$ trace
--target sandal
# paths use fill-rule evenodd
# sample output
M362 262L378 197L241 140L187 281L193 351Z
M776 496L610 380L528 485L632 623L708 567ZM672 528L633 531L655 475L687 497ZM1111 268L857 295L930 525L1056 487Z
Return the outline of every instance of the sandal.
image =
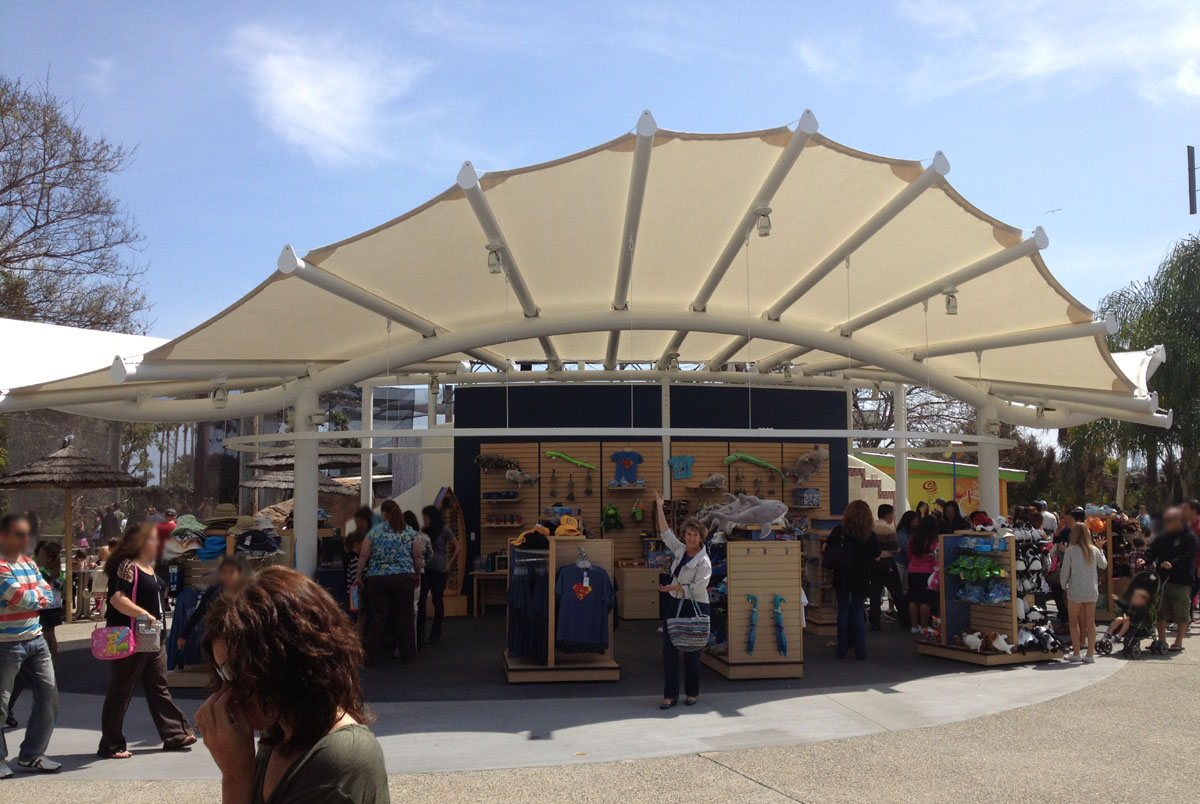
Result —
M164 744L163 749L165 751L180 751L185 750L196 744L198 740L195 735L189 735L181 741L170 745Z
M659 705L660 710L667 710L674 707L678 704L678 699L674 699L670 700L664 699L660 706Z
M112 752L111 754L98 753L98 756L103 759L129 759L133 756L131 752L127 750Z
M698 698L690 697L685 700L685 706L693 706L697 704Z
M1180 652L1184 651L1184 646L1180 645L1171 645L1168 650L1170 652Z

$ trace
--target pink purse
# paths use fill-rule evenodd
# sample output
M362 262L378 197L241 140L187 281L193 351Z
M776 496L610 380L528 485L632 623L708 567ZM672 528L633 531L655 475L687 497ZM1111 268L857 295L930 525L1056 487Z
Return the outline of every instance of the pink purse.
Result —
M135 631L133 627L134 618L130 617L131 626L99 627L93 630L91 637L91 652L96 659L105 660L113 660L125 658L135 654L137 647L137 641ZM135 566L135 577L133 587L133 600L137 599L137 586L139 570Z

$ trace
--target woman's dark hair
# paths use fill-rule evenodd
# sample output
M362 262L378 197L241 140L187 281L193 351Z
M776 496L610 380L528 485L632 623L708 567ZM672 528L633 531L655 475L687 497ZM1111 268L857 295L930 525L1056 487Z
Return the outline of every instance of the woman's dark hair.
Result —
M227 664L232 676L230 707L234 712L252 702L276 723L262 733L262 742L289 755L308 750L327 734L343 713L364 724L374 720L366 712L359 676L361 643L347 616L324 589L299 572L272 565L248 579L240 594L232 598L219 597L208 613L203 645L211 659L213 641L223 640L227 647ZM279 722L287 722L293 737L285 740ZM213 671L213 684L221 684Z
M427 505L422 510L422 515L429 520L429 525L423 529L433 542L440 537L445 525L442 515L439 509L432 505Z
M145 523L136 523L128 526L123 535L113 546L104 566L104 573L113 578L121 563L127 560L136 561L149 538L156 533L155 526Z
M918 557L926 555L931 552L932 546L938 538L939 528L937 519L930 514L920 519L916 529L910 538L909 546L913 555Z
M57 564L60 559L62 551L62 546L54 542L40 542L34 553L43 552L46 554L48 564Z
M405 510L403 514L404 522L405 526L415 531L420 532L420 525L414 512L410 510Z
M369 506L362 506L357 509L354 515L355 520L360 519L366 522L369 529L374 520L374 512Z
M909 510L902 515L896 530L905 530L912 531L914 528L914 522L918 521L920 518L919 514L913 510Z
M852 537L861 542L867 541L874 532L874 519L869 505L864 500L856 500L849 503L844 512L842 520L843 531L847 537Z
M915 512L919 518L922 518L929 515L930 507L928 503L922 500L916 505ZM922 508L924 509L924 513L922 513Z
M406 525L404 520L403 513L398 504L393 500L385 500L381 506L381 514L385 522L394 530L399 533L405 529Z
M244 559L240 556L233 556L235 557L225 556L220 562L218 566L218 572L230 566L236 568L239 572L244 574L247 569Z
M953 500L948 500L943 507L943 518L953 523L962 518L961 510L957 502ZM951 508L953 508L953 514L949 513Z

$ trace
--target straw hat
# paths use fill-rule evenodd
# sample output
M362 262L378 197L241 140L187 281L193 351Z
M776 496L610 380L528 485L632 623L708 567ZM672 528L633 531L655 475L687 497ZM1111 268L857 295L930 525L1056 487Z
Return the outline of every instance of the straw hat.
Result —
M238 517L235 525L229 531L231 535L238 536L248 531L257 529L256 521L253 516L243 515Z

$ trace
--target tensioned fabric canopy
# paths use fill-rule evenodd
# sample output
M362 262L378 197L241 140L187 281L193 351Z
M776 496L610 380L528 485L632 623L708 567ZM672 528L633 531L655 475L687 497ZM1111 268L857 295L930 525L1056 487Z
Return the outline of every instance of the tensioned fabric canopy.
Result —
M969 401L996 400L1004 420L1054 427L1104 415L1169 426L1153 395L1120 368L1104 343L1108 326L1055 280L1040 256L1049 241L1040 229L1029 234L987 215L960 196L945 178L950 165L940 153L927 163L864 154L821 135L810 112L796 126L729 134L697 134L660 130L645 112L634 131L586 151L531 167L478 174L468 162L448 191L384 224L299 257L286 247L275 272L247 295L199 327L141 356L123 353L112 369L16 389L0 402L0 409L30 406L35 400L118 418L159 418L162 410L145 399L193 392L205 383L257 390L228 397L240 413L278 408L290 392L280 379L311 376L318 391L406 370L451 373L459 362L503 373L512 362L543 364L552 372L581 363L605 367L604 379L636 379L653 371L707 372L713 381L804 383L900 381L926 385Z

